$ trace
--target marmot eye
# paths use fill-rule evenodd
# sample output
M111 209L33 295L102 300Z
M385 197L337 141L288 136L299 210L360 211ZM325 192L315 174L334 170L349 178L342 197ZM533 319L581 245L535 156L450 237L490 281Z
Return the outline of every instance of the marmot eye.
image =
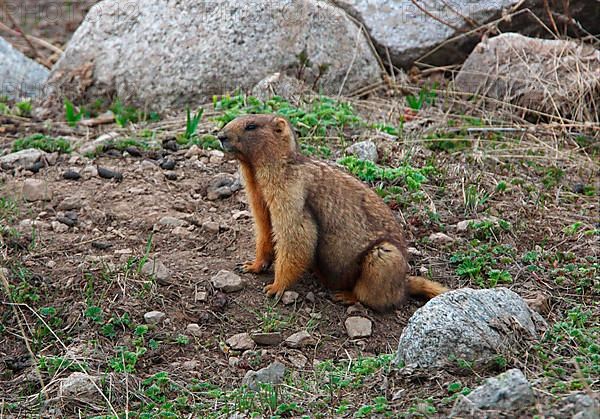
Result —
M249 124L245 126L245 130L248 131L255 130L257 127L257 125L253 124Z

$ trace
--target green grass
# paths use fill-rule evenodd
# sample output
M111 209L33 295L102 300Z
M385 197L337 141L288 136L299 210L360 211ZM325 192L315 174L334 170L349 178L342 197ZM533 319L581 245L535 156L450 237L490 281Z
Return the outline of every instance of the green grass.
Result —
M516 251L513 247L501 244L495 245L481 243L480 241L476 239L470 242L467 249L456 252L451 256L450 261L455 267L455 271L457 275L473 282L480 287L488 288L503 284L507 284L512 282L512 277L507 268L513 263Z
M57 138L38 133L15 141L12 146L12 151L15 152L30 148L39 149L48 152L57 152L66 154L71 152L71 146L68 140L61 138Z

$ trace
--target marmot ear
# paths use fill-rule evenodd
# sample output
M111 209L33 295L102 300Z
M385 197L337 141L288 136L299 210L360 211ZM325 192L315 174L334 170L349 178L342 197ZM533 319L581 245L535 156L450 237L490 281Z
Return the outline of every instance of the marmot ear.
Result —
M276 117L274 120L275 130L278 133L283 133L286 131L288 124L286 120L284 118L280 117Z

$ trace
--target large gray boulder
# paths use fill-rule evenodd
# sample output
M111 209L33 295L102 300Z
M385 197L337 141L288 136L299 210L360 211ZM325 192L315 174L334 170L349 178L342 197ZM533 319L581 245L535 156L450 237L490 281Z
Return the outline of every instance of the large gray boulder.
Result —
M523 348L523 343L539 337L539 331L545 327L545 321L536 313L529 309L525 301L515 293L505 288L477 290L466 288L458 290L451 291L434 298L414 313L401 335L398 348L397 361L411 368L433 369L449 366L456 366L460 359L476 366L487 364L496 360L499 355L511 354Z
M455 80L455 87L461 91L491 97L502 103L506 102L536 111L582 121L599 122L600 106L597 99L600 95L600 51L589 46L572 41L531 38L515 33L506 33L486 40L477 45L464 64Z
M0 37L0 96L6 96L11 99L18 100L35 97L40 95L49 73L45 67L30 59L14 48L6 41Z
M104 0L93 7L70 41L63 55L52 70L49 82L55 95L65 94L78 103L103 97L119 97L128 103L157 110L207 103L215 95L240 88L248 90L265 77L275 72L297 74L300 66L298 55L304 52L312 65L301 72L310 83L319 75L318 65L329 65L319 84L325 93L347 92L380 80L380 69L375 55L360 28L341 10L322 1L310 0L256 0L249 3L230 0L210 2L153 0L141 3L124 0Z
M472 30L501 17L517 5L520 12L500 25L503 32L512 31L519 31L527 34L544 33L546 28L538 22L547 20L547 14L542 0L502 0L488 1L466 0L419 0L415 2L408 0L333 0L358 20L363 23L379 50L382 57L387 57L388 51L393 63L397 66L408 69L417 61L435 65L445 65L459 63L463 60L480 39L481 32ZM568 5L569 10L565 12L556 2L550 2L556 19L566 16L574 18L570 26L576 33L579 26L594 34L600 27L600 7L589 0L571 0Z

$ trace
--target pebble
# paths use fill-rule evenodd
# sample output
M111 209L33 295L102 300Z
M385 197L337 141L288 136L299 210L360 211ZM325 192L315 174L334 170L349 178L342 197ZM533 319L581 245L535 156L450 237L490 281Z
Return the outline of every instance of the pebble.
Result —
M345 322L345 326L348 336L352 339L363 338L371 336L372 332L372 324L371 320L363 317L354 316L352 317L348 317Z
M52 230L57 233L64 233L68 231L69 230L69 226L66 225L59 221L52 221L51 224Z
M81 177L81 175L77 172L73 170L67 170L62 175L65 180L79 180Z
M144 319L147 324L157 324L164 320L166 318L166 314L162 312L158 311L151 311L144 314Z
M251 214L249 211L244 210L242 211L238 211L233 213L232 218L236 221L240 219L245 219L250 218Z
M232 349L238 351L248 350L254 348L255 344L254 340L251 337L248 333L240 333L231 337L226 340L226 344Z
M316 344L316 340L312 337L308 331L304 330L293 334L286 338L285 343L288 347L298 349L296 348L301 348L305 346L314 345Z
M88 177L97 177L98 175L98 170L96 166L90 165L91 166L87 166L82 170L82 174Z
M199 325L195 323L190 323L192 324L188 324L186 328L186 332L195 337L199 337L203 334Z
M315 295L313 292L308 292L306 295L306 300L312 303L315 303L316 300Z
M63 397L78 400L83 400L90 401L93 396L97 394L97 385L98 377L91 376L85 373L79 372L72 372L67 378L60 380L60 395Z
M274 346L279 344L283 341L283 337L281 333L277 332L270 333L252 333L251 337L255 343L259 345L270 346Z
M232 272L224 270L222 270L212 277L211 282L214 287L226 293L230 293L235 292L240 290L244 288L244 283L241 277Z
M195 295L195 301L200 302L204 302L206 301L208 297L208 293L205 291L197 291Z
M189 159L190 158L193 156L200 156L204 155L204 150L203 150L196 145L192 145L189 149L185 154L185 158Z
M220 230L220 224L216 222L212 221L207 221L202 224L202 229L206 231L214 233L218 233Z
M122 181L124 176L120 173L107 168L99 167L97 168L98 174L98 176L105 179L114 179L118 182Z
M154 276L159 284L168 284L171 277L171 273L167 267L160 261L156 260L148 260L143 266L141 270L142 273L148 276Z
M176 163L174 160L168 159L164 159L160 164L161 169L170 171L175 169Z
M27 201L31 202L42 201L50 201L52 198L52 193L48 186L47 182L43 180L35 179L25 179L22 190L23 198Z
M447 244L451 243L455 241L452 237L449 236L444 233L439 232L437 233L433 233L429 236L429 240L430 240L435 243L440 244Z
M282 382L285 375L286 369L282 363L275 361L267 367L257 371L249 370L244 377L242 381L242 385L246 385L250 390L255 391L260 390L260 384L278 384Z
M308 358L303 354L299 351L291 351L288 355L288 359L291 364L296 368L298 369L302 369L306 366L308 362Z
M359 159L364 160L368 160L373 162L377 162L378 158L378 153L376 144L372 141L368 140L366 141L358 142L346 148L346 153L356 155Z
M77 221L65 216L57 216L56 219L59 222L69 227L74 227L77 223Z
M176 181L178 178L178 176L176 172L170 171L168 171L164 174L166 179L172 181Z
M292 291L285 291L283 295L281 300L284 305L289 305L293 304L298 300L299 296L298 292Z
M60 211L66 211L80 209L83 205L81 198L74 196L66 198L58 204L57 209Z
M178 227L182 226L186 224L186 222L182 220L172 216L163 216L159 221L159 225L166 226L174 227Z
M125 152L127 152L130 156L135 157L142 157L143 153L136 147L132 146L125 148Z

